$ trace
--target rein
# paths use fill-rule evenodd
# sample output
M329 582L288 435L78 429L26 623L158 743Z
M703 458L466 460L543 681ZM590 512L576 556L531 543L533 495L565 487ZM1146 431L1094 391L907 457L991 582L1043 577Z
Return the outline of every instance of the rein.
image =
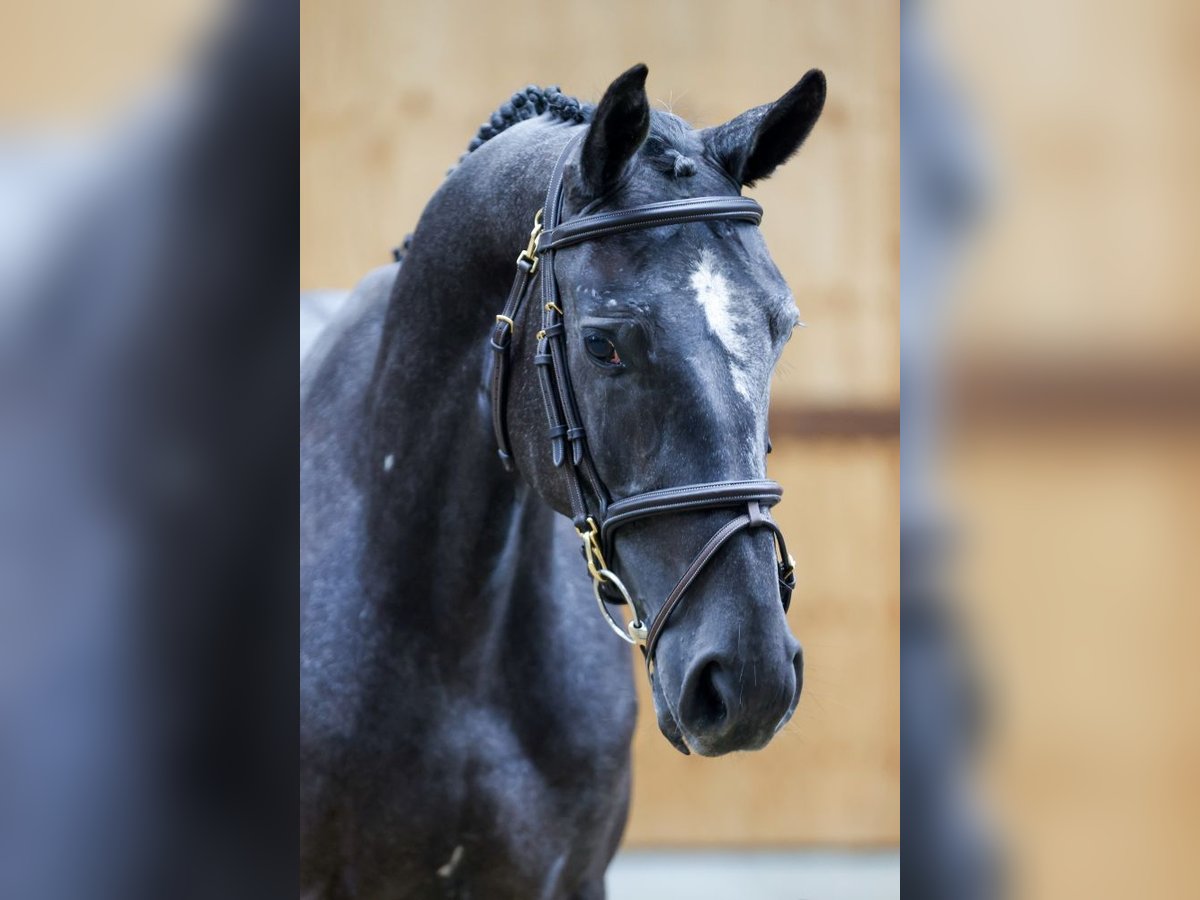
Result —
M742 196L711 196L659 202L560 221L564 197L564 170L571 152L583 138L583 133L567 142L553 169L543 208L537 211L528 243L516 260L517 273L501 314L497 315L491 338L494 360L491 383L492 420L500 458L509 472L513 467L505 417L510 349L518 312L539 276L543 309L534 362L541 388L554 466L567 471L572 521L579 537L597 604L613 631L625 641L640 646L651 673L657 644L669 619L691 585L717 553L737 532L764 527L772 532L778 553L777 572L782 603L786 613L794 586L794 565L781 532L768 510L782 499L782 486L771 480L727 481L679 486L642 493L614 502L598 474L590 452L567 366L564 314L554 270L556 254L578 244L627 231L700 221L737 220L759 225L763 212L758 203ZM699 551L647 627L644 605L635 601L615 571L615 536L621 527L646 518L716 508L740 510ZM633 610L633 619L623 627L606 606L625 602Z

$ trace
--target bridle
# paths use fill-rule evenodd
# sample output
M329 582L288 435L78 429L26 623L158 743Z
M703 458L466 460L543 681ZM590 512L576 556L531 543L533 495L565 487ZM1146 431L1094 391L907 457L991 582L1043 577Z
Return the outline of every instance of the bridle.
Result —
M613 502L593 463L567 366L564 315L554 271L556 254L569 247L627 231L700 221L733 220L759 224L763 212L758 203L742 196L710 196L660 202L562 220L565 163L586 132L567 142L553 169L543 208L537 211L528 244L516 260L517 273L501 314L497 315L491 337L494 359L491 382L492 421L500 457L508 471L513 469L505 417L510 348L518 312L540 275L542 317L534 360L539 378L554 466L567 471L572 521L579 536L597 604L613 631L624 640L641 647L651 674L656 646L673 611L704 568L733 536L746 529L765 528L772 532L778 554L777 571L783 608L787 611L794 586L794 560L789 556L782 532L768 512L782 498L782 486L771 480L726 481L687 485L646 492ZM647 518L717 508L738 509L739 513L716 532L693 559L648 627L643 604L636 603L615 571L615 536L622 527ZM624 628L607 607L607 603L628 603L634 617Z

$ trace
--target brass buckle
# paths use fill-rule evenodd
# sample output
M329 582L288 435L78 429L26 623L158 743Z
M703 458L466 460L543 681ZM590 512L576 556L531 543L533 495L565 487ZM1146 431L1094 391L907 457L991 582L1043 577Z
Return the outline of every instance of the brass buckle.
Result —
M599 529L594 518L588 515L585 528L575 529L582 541L588 571L593 580L593 591L598 607L612 630L623 640L634 645L645 646L648 636L648 627L638 616L637 608L628 590L618 577L608 568L599 545ZM622 623L609 610L601 593L601 584L608 584L619 593L629 607L633 617L629 622Z
M531 231L527 246L519 255L516 261L518 265L523 261L529 263L528 275L534 275L538 264L538 258L536 254L538 240L543 229L542 224L543 210L539 209L535 215L534 226Z
M587 524L587 530L577 528L577 533L582 540L585 559L588 571L594 582L598 584L606 581L605 576L601 573L607 571L608 567L599 545L599 530L594 517L588 516L586 520Z

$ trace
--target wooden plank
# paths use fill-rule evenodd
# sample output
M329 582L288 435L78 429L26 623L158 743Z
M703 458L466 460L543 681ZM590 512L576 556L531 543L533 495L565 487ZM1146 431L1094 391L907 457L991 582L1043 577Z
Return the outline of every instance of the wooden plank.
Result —
M772 407L770 421L772 440L776 442L786 439L821 439L833 437L873 437L877 438L898 437L900 432L900 407L864 406L823 406L789 405L778 401Z
M1200 862L1194 852L1200 819L1200 794L1195 762L1200 743L1200 709L1194 688L1200 673L1195 646L1200 627L1200 556L1196 551L1200 522L1200 436L1172 429L1120 430L1094 421L1083 427L1002 432L992 429L960 435L948 454L960 524L966 534L956 568L972 660L982 676L991 717L982 756L989 813L1001 835L1006 856L1017 863L1022 896L1037 900L1064 897L1200 897Z
M1177 44L1200 29L1200 7L1188 0L1163 0L1147 4L1059 0L1049 15L1045 3L1023 0L1000 4L941 3L933 13L943 37L936 44L963 95L967 123L976 122L987 151L995 191L985 226L956 282L951 334L961 355L969 360L989 354L1022 368L1033 357L1106 365L1118 360L1154 363L1164 358L1195 359L1200 343L1200 306L1195 300L1200 264L1193 237L1200 222L1200 185L1195 166L1200 128L1194 115L1198 57ZM1127 75L1101 94L1094 89L1096 75L1120 58Z

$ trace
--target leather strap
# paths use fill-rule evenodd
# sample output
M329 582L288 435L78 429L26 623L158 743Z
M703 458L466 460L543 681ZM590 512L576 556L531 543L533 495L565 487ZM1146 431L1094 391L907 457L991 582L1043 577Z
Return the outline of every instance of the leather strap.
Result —
M670 593L650 625L644 650L647 665L652 666L656 646L663 630L690 586L720 549L739 531L762 527L771 529L779 557L778 570L783 606L787 610L794 581L791 561L782 532L769 515L769 508L782 499L782 487L769 479L736 482L718 482L669 488L636 495L611 505L601 529L601 539L605 556L611 567L615 558L614 535L620 527L646 518L712 508L728 508L745 505L747 512L725 524L701 549Z
M696 578L734 535L745 529L768 528L776 543L781 601L786 612L794 584L793 566L782 533L768 512L783 496L779 484L763 479L695 484L647 492L613 503L594 465L568 370L564 315L554 271L557 252L588 241L633 230L697 222L729 220L759 225L763 209L753 200L738 196L698 197L647 204L625 209L579 216L567 222L561 221L566 165L587 131L569 139L552 169L544 206L537 215L528 248L518 256L516 277L490 336L493 360L490 397L493 426L500 458L508 470L512 471L512 455L505 421L511 341L526 297L539 282L542 308L534 361L541 390L553 465L565 472L572 520L584 541L585 558L604 602L624 602L596 567L595 548L606 570L613 573L616 554L615 537L620 528L640 519L717 508L746 509L711 536L673 588L651 624L642 648L651 673L658 641L671 616Z
M521 304L527 292L533 266L531 261L519 258L517 263L518 271L501 314L497 315L489 343L493 351L493 371L490 397L493 428L498 448L498 454L508 472L513 468L504 412L507 404L507 364L515 326Z
M630 522L653 516L709 508L732 507L751 502L772 506L782 499L782 487L770 479L737 482L721 482L675 487L643 493L612 504L601 527L602 544L607 552L616 529Z
M734 196L689 198L662 202L626 209L583 216L544 231L538 243L538 253L543 254L584 242L627 231L682 223L723 219L742 220L758 226L764 213L757 202L749 198Z
M788 559L781 531L769 517L763 516L757 504L752 502L749 506L749 512L732 520L715 533L696 556L670 593L650 626L644 650L647 667L652 667L657 643L673 612L682 600L686 591L721 548L736 534L744 529L763 524L772 530L778 546L782 547L783 559Z

